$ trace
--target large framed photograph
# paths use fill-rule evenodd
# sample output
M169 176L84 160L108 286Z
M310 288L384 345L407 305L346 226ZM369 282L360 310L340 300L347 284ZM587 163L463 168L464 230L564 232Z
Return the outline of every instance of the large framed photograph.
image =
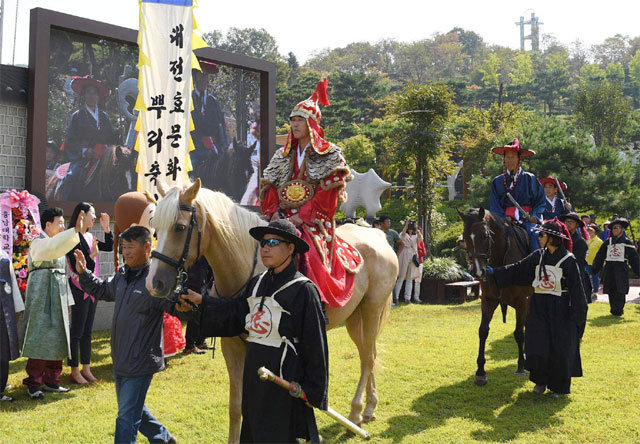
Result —
M111 211L117 196L137 188L135 140L137 136L135 128L137 113L134 108L138 90L138 48L136 44L137 31L38 8L31 11L29 127L27 145L27 188L68 212L80 201L94 202L98 211ZM203 70L193 72L194 89L192 93L194 130L191 134L195 150L190 152L193 167L192 178L200 177L205 187L223 192L243 205L254 206L258 204L258 187L261 167L266 166L275 149L275 64L210 48L195 51Z

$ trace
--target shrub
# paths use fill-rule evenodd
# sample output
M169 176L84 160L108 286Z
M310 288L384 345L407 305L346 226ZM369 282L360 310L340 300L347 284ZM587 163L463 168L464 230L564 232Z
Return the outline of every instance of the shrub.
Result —
M435 231L433 241L431 247L431 252L436 256L442 256L445 251L449 251L455 247L457 242L457 238L463 233L463 223L460 219L458 222L449 224L445 229L441 230Z
M450 280L458 280L463 278L464 274L462 268L456 263L454 259L446 257L433 257L425 260L423 271L423 278Z

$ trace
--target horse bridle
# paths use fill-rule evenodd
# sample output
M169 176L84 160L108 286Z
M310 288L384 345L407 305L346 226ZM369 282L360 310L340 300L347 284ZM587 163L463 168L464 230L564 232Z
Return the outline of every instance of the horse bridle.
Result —
M189 211L191 215L184 247L182 254L179 260L174 259L158 251L153 251L150 256L159 260L167 264L176 269L177 273L175 286L171 297L167 298L176 303L180 302L179 296L184 293L184 285L188 278L188 273L184 268L189 252L191 239L193 234L194 228L197 230L198 239L197 244L197 255L200 251L202 234L197 219L197 210L195 206L189 206L180 204L178 208L182 211ZM190 301L185 301L197 310L197 306Z
M476 247L474 242L472 242L473 248L474 248L474 252L468 254L469 257L473 259L478 258L486 260L488 262L491 257L491 249L493 241L492 232L488 227L485 221L478 222L484 225L486 229L485 231L489 240L488 244L489 246L486 253L479 253L475 251Z

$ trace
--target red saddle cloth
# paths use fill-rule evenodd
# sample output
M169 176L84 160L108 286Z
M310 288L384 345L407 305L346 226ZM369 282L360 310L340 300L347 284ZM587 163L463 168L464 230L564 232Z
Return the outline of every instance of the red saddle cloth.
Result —
M344 306L349 300L352 295L355 275L361 267L362 258L358 251L346 241L334 234L333 223L322 232L317 226L305 226L301 230L301 236L310 246L309 251L304 255L299 267L300 271L315 283L319 290L322 301L332 308Z

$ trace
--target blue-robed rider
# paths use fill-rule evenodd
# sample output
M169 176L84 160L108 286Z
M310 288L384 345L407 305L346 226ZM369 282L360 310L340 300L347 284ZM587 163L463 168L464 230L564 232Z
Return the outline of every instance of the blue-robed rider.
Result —
M572 207L570 203L564 199L561 198L559 188L558 190L558 185L560 186L562 192L566 191L567 187L566 183L563 182L552 176L538 179L543 187L546 200L545 209L543 215L544 220L550 220L562 215L567 214L572 211Z
M530 240L530 251L532 252L540 248L537 233L531 229L541 223L546 202L544 189L534 174L524 171L521 166L522 158L534 156L535 151L524 149L520 146L518 139L514 139L512 143L501 147L492 148L492 152L504 157L504 169L502 174L494 178L491 186L490 203L491 212L504 218L509 222L521 223L526 229ZM528 219L508 197L507 192L511 195L523 210L529 214Z

